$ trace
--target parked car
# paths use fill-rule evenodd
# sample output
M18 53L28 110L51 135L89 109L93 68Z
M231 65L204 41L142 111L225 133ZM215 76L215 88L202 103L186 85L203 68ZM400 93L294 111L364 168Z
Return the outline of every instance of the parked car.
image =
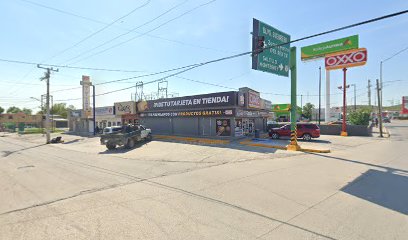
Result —
M120 126L113 126L111 127L105 127L103 131L103 134L110 134L120 132L122 131L122 127Z
M391 123L391 121L389 117L384 117L383 120L384 123Z
M308 123L298 123L297 126L297 137L299 138L303 138L303 140L309 141L313 138L317 138L320 137L320 129L316 124ZM268 131L269 136L273 139L278 139L281 137L290 137L291 135L291 128L290 123L279 128L275 128L269 129L269 133Z
M149 141L152 139L151 130L142 125L130 125L126 126L123 126L122 131L110 134L101 135L100 141L101 145L105 145L109 150L115 149L118 146L124 145L126 148L130 149L134 147L136 142L143 141L141 140Z

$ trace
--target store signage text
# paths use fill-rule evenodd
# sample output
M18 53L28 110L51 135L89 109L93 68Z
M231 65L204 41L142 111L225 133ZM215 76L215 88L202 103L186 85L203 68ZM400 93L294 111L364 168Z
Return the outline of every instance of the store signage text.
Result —
M259 93L253 92L254 91L249 91L248 94L248 108L257 108L257 109L261 108L261 99Z
M202 117L223 116L231 116L235 115L233 109L219 109L215 110L200 110L194 111L196 110L186 111L156 112L151 112L141 113L140 116L143 117Z
M223 92L221 93L217 93L200 95L192 96L180 97L169 99L162 99L150 101L147 102L147 107L145 111L157 110L176 109L201 108L207 107L222 106L231 106L235 104L235 92Z
M364 47L360 49L352 50L336 54L337 55L332 55L326 56L325 61L325 66L327 70L339 69L344 68L359 66L366 64L367 58L367 51Z

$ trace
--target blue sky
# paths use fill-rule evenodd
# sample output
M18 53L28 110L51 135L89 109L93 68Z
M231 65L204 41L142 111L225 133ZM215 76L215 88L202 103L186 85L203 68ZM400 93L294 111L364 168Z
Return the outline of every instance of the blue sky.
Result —
M121 69L146 71L129 73L59 68L59 73L52 73L51 91L79 86L81 75L89 75L94 83L130 77L210 60L250 50L251 44L252 18L256 18L278 29L291 35L291 40L372 18L408 9L408 2L403 0L397 1L286 1L180 0L144 0L90 1L68 0L53 1L47 0L2 0L0 4L2 39L0 58L34 62L98 68ZM368 63L362 67L350 68L348 72L348 83L357 85L357 103L367 104L367 80L371 79L373 84L379 76L379 62L408 46L408 14L397 17L296 43L298 50L298 95L303 94L303 103L310 102L318 104L318 68L325 65L322 59L309 62L300 62L300 47L356 34L359 35L360 46L368 49ZM250 56L238 58L204 66L179 75L186 78L224 86L235 89L246 86L261 92L261 96L275 103L285 103L290 101L290 79L252 70ZM14 105L22 107L36 108L40 104L29 97L39 98L45 91L45 84L39 81L44 71L33 66L0 62L2 76L0 80L0 106L7 107ZM384 105L400 102L403 95L408 95L408 50L384 63L383 77L384 81L404 80L385 84L384 93ZM222 87L202 84L172 77L168 79L169 92L177 92L180 96L230 90ZM134 89L124 91L98 97L96 106L112 106L113 102L129 100ZM331 72L332 104L341 105L341 92L337 88L342 82L342 70ZM61 100L81 97L81 89L53 92L54 100ZM98 86L97 93L133 86L137 80ZM85 52L154 18L172 8L169 12L132 32L93 51ZM144 86L144 93L157 92L157 83ZM126 43L90 57L89 55L132 38ZM105 29L61 54L57 54L105 27ZM108 24L138 7L142 7L109 27ZM146 82L165 76L165 74L136 79ZM66 102L80 108L82 101L75 100ZM352 102L352 91L349 91L348 103ZM325 89L323 72L323 94ZM147 35L136 37L148 31ZM72 16L61 11L77 15Z

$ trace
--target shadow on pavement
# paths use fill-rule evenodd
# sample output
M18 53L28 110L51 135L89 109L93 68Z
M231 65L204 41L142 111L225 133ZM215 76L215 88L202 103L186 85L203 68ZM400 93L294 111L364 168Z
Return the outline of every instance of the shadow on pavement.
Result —
M48 144L38 144L40 145L36 145L34 146L28 147L13 151L3 151L3 156L1 157L6 157L12 154L24 151L26 150L35 148L40 147Z
M130 149L126 148L123 146L119 147L115 149L111 150L106 149L105 151L97 153L100 154L120 154L125 153L130 151L135 150L138 148L142 147L142 146L147 144L150 142L145 141L136 142L134 147Z
M387 171L387 172L370 169L362 175L340 190L344 192L381 206L407 215L408 213L408 177Z
M237 140L227 144L214 144L194 143L186 142L174 140L164 139L153 139L153 141L162 142L170 142L180 144L196 145L203 146L218 148L222 148L239 150L251 152L264 153L274 153L278 150L277 149L269 148L256 147L239 144L239 142L245 140L243 139Z
M75 143L83 140L81 139L76 139L74 140L69 141L62 143L65 144L70 144Z

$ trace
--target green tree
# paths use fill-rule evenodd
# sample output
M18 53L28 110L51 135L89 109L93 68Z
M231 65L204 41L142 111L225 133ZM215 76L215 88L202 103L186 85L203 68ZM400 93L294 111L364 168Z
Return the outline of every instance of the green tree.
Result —
M72 105L66 106L66 103L58 103L53 105L50 112L54 115L59 115L64 118L67 118L68 112L68 110L75 110L75 107Z
M4 108L0 107L0 114L1 114L6 110Z
M363 125L368 126L369 124L370 117L371 111L369 108L363 108L361 109L356 110L358 111L354 111L350 113L349 112L348 119L351 124L358 125Z
M315 106L314 105L310 103L306 103L303 107L303 115L310 120L312 119L312 115L313 111L315 108Z
M11 108L10 106L7 110L7 113L18 113L23 111L19 108L14 106L13 106Z
M23 108L22 111L24 113L28 115L31 115L32 114L32 110L27 108Z

